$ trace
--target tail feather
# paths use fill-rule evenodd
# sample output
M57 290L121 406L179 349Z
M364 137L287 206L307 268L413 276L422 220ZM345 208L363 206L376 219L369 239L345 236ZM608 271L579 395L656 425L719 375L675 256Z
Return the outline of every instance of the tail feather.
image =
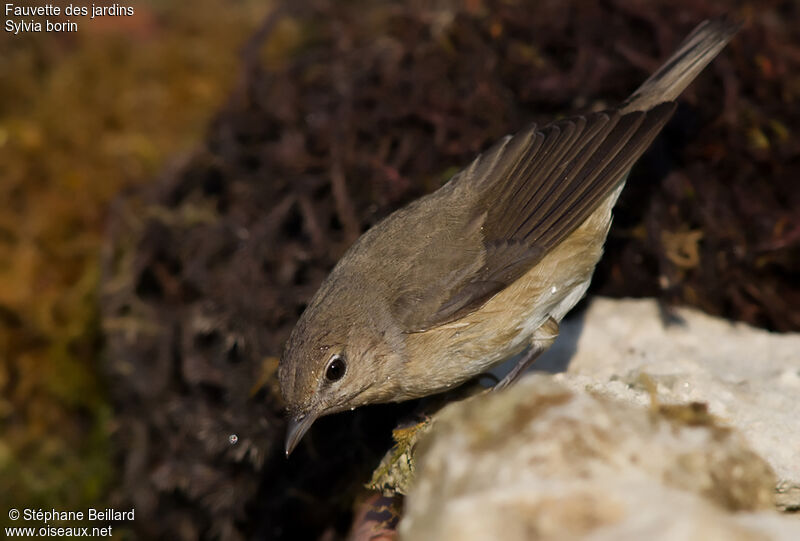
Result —
M704 21L694 29L681 44L676 52L631 95L620 109L624 112L640 110L645 111L663 102L675 100L697 76L719 53L737 32L742 25L723 16Z

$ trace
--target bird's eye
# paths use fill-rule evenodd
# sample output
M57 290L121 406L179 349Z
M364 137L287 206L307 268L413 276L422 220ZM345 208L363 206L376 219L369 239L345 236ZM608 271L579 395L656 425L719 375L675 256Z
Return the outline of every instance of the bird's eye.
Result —
M343 357L338 354L334 354L331 358L327 366L325 375L327 380L332 382L340 380L344 375L346 371L346 364Z

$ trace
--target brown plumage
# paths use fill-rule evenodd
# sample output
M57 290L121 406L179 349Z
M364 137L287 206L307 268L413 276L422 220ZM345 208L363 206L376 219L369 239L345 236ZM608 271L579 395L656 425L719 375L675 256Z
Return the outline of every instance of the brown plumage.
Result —
M287 443L287 454L317 417L370 403L404 400L446 390L523 350L529 351L500 386L507 385L557 337L559 320L584 296L611 222L611 212L629 171L669 119L676 105L673 101L726 44L739 27L723 19L704 22L689 35L672 57L617 109L565 119L503 138L438 190L393 213L364 234L336 265L301 317L288 342L280 366L280 383L292 418Z

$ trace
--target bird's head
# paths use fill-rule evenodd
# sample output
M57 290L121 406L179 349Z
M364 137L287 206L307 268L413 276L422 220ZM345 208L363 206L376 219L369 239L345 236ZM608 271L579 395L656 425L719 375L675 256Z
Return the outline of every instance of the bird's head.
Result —
M279 381L289 417L289 425L286 443L287 457L316 419L322 416L369 404L392 401L401 382L398 371L402 369L405 339L402 333L389 324L381 311L347 302L349 295L339 294L332 297L321 290L322 299L315 298L300 318L284 348L279 367Z

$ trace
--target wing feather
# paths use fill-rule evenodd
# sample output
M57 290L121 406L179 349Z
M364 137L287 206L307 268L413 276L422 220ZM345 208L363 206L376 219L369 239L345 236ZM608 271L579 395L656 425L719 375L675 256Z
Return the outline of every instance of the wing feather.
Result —
M490 298L524 274L587 219L606 196L624 180L630 168L648 147L674 111L675 102L665 102L648 111L619 112L607 111L565 119L538 128L534 125L512 137L504 138L486 153L478 158L452 181L464 185L474 196L462 218L464 239L448 250L448 243L452 244L453 232L449 230L447 239L437 239L435 231L430 238L431 250L440 269L470 269L450 283L443 277L429 277L429 291L422 285L415 285L413 291L401 292L393 304L404 309L395 314L408 332L420 331L455 320L478 308ZM475 264L474 253L469 254L470 260L455 246L462 244L477 247L482 264Z

